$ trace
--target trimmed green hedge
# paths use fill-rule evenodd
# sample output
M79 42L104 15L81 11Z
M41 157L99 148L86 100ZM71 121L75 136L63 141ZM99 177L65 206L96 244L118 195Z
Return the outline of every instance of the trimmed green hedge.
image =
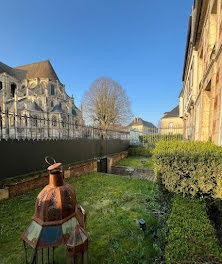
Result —
M178 195L173 199L172 209L170 217L168 221L169 225L169 229L168 244L166 248L166 258L167 264L184 263L222 263L222 253L221 249L218 244L218 240L216 238L214 230L207 216L206 210L206 206L204 201L196 198L184 197Z
M222 199L222 147L216 146L215 144L208 142L207 143L201 142L183 142L177 141L175 142L159 142L153 152L154 156L155 170L158 180L162 182L166 189L172 192L177 193L188 194L193 196L197 195L202 196L206 195L214 198L218 198Z
M138 156L151 157L153 153L153 150L152 149L142 148L129 148L128 150L128 154L131 156Z
M183 135L179 134L167 135L155 134L151 134L149 135L143 135L139 136L139 139L141 143L149 144L147 145L150 146L155 146L158 142L163 141L182 141L183 139Z

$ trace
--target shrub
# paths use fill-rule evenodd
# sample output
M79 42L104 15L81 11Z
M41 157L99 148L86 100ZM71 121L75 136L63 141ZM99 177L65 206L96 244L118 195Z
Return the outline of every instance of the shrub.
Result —
M153 151L152 149L142 148L129 148L128 153L131 156L138 156L151 157L152 155L152 151Z
M221 245L222 245L222 200L220 199L216 199L208 198L204 200L206 200L207 210L208 216L215 229L217 236L218 239Z
M155 207L152 207L152 200L150 203L151 197L150 200L147 197L146 201L148 204L147 206L151 209L156 220L157 224L150 229L150 226L149 228L151 233L152 239L154 245L158 245L159 250L160 248L160 253L158 258L156 258L154 263L166 263L165 258L165 251L167 243L168 234L169 230L168 225L168 220L170 215L172 203L171 200L173 195L170 193L165 189L163 191L158 188L156 188L153 196L155 201ZM159 185L156 186L159 187Z
M207 216L206 210L206 206L204 200L194 198L184 197L184 199L181 195L177 195L173 201L171 214L168 222L169 227L168 244L166 248L166 256L167 264L184 263L222 263L222 253L215 235L214 229L211 225L210 221Z
M222 148L215 145L209 142L206 143L202 142L181 142L177 141L175 142L159 142L154 151L155 172L159 180L163 183L167 190L177 193L188 194L193 196L197 195L200 196L207 195L216 198L222 199Z

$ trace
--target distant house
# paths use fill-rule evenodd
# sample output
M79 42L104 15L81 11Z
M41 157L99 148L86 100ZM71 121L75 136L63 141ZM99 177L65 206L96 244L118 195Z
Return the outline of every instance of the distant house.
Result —
M156 132L158 131L157 127L152 124L152 123L145 121L141 118L139 118L135 117L133 121L131 122L129 126L128 126L130 130L132 130L140 132L144 134L158 133Z
M164 113L162 118L161 119L161 134L183 134L183 121L179 116L179 106L177 106L169 112L166 112Z
M158 133L158 128L151 123L143 120L142 118L137 118L135 117L133 121L128 125L127 129L130 130L130 140L131 144L135 144L139 143L139 136L143 135L148 134Z

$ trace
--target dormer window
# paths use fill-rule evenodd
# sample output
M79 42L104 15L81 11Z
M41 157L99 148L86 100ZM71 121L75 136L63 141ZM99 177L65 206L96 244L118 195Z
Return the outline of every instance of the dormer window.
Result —
M50 93L52 96L55 95L55 89L54 85L51 85L50 88Z
M0 80L0 90L4 89L3 88L3 84Z

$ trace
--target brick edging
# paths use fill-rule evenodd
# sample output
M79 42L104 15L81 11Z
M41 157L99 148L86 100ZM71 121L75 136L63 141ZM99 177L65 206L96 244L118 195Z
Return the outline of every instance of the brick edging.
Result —
M46 171L44 172L38 172L30 177L25 179L20 180L17 182L9 184L3 189L0 189L0 200L6 199L23 194L32 190L38 188L42 187L48 184L48 172ZM93 159L82 162L72 164L64 166L64 177L66 178L70 178L75 177L92 172L96 172L97 170L97 160L98 158L94 159ZM123 158L128 156L128 151L124 151L124 152L113 154L107 156L108 160L108 171L110 174L112 164L113 164Z

